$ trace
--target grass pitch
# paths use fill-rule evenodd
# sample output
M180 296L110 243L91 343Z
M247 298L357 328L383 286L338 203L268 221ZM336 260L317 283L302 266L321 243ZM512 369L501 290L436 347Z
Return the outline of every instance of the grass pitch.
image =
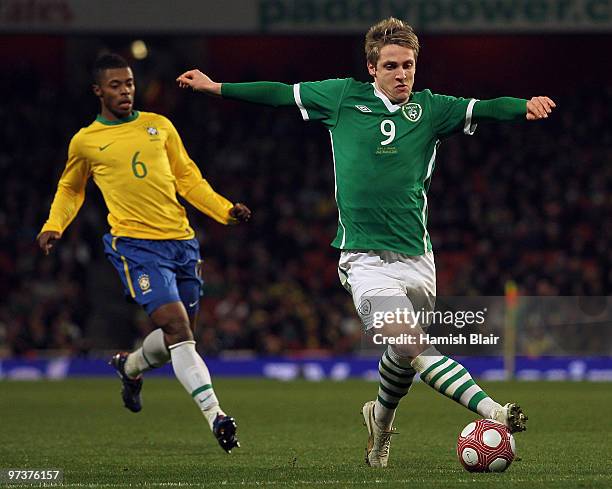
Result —
M488 393L501 401L518 400L530 416L529 431L516 436L519 460L503 474L469 474L460 467L454 451L457 433L476 416L420 383L403 401L395 423L400 433L393 438L389 468L380 470L364 466L366 434L359 413L362 403L376 395L377 383L353 380L342 382L281 382L265 380L218 380L214 385L225 409L237 419L242 447L228 456L220 449L191 399L175 379L146 379L143 391L144 411L134 415L121 406L118 379L87 379L56 382L0 382L0 468L61 468L65 471L64 484L69 487L292 487L343 487L488 488L538 487L571 488L612 487L610 419L608 408L612 403L611 384L551 382L547 383L490 383L483 386Z

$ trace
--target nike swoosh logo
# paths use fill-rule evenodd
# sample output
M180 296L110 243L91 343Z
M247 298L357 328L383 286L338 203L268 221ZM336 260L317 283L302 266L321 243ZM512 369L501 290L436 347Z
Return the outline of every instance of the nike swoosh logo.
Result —
M100 146L99 149L101 151L103 151L111 145L114 144L114 141L104 146Z
M212 394L209 394L207 397L199 401L200 403L204 403L205 402L210 398L212 397Z
M198 301L193 302L195 303L191 303L190 302L189 307L194 307L200 302Z

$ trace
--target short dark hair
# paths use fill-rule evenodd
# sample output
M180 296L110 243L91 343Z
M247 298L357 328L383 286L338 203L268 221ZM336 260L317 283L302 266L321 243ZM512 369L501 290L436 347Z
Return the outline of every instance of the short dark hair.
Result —
M115 53L104 53L99 55L95 61L93 66L92 71L93 78L95 83L99 83L99 81L104 71L108 69L123 68L128 68L129 65L125 58Z

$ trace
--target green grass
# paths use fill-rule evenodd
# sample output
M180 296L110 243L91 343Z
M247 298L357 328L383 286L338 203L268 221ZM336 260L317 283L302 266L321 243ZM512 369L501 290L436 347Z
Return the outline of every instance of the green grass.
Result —
M144 410L138 414L131 414L120 405L118 380L85 379L56 382L0 382L0 468L63 468L66 485L74 487L248 487L381 487L428 488L476 487L487 488L538 487L571 488L612 487L612 475L609 407L612 403L611 384L585 383L492 383L484 386L490 395L503 401L518 399L530 417L529 431L516 436L518 451L522 458L502 474L469 474L461 468L454 453L457 434L475 416L420 383L403 402L395 422L400 433L393 440L389 467L380 471L363 465L366 432L358 414L364 401L374 397L377 384L358 381L312 383L301 381L287 383L264 380L217 380L216 389L226 410L237 418L242 448L228 456L219 448L193 402L175 379L147 379L144 389Z

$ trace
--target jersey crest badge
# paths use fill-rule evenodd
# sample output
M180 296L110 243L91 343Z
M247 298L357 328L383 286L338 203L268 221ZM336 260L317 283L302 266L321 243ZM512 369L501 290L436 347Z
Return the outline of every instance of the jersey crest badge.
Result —
M147 274L143 274L138 277L138 284L144 295L145 294L151 291L151 288L149 276Z
M146 128L147 133L151 136L155 136L159 135L159 133L157 129L154 127L150 126Z
M409 103L401 107L402 114L408 121L413 122L417 122L421 118L422 114L422 107L417 103Z
M366 316L366 317L370 315L372 309L372 305L369 299L363 299L358 309L358 313L362 316Z
M355 107L359 110L364 113L371 113L372 111L370 108L364 105L355 105Z

